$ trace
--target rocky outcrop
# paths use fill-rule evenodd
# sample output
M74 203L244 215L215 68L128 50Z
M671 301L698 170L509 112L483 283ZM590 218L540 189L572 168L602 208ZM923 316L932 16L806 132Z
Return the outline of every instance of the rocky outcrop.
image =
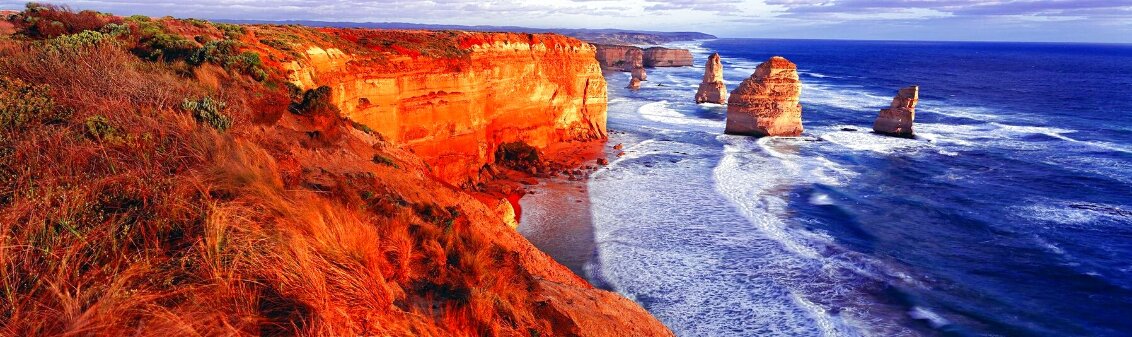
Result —
M630 81L627 87L626 88L633 90L639 90L641 86L641 80L638 80L640 79L633 77Z
M454 39L449 56L431 57L410 50L376 55L359 46L316 44L303 47L301 57L288 66L292 82L302 88L331 86L334 101L346 117L375 131L393 143L413 151L431 165L432 174L445 181L458 185L473 180L484 165L494 161L493 155L500 144L520 141L542 150L557 143L579 140L603 139L606 135L606 85L595 57L595 47L575 39L551 34L472 33L467 32L420 32L419 35L452 33L456 35L410 37L422 39ZM363 30L331 30L346 40L371 41L377 38L356 35L368 33Z
M655 67L670 67L693 66L693 58L691 52L686 49L675 49L660 47L652 47L644 50L643 60L644 66L652 68Z
M712 103L721 104L726 102L727 96L726 88L723 79L722 64L718 53L713 53L708 59L705 65L705 72L702 83L700 85L695 97L696 103Z
M726 133L759 136L799 136L803 130L801 119L801 107L799 100L801 85L795 64L780 56L774 56L758 66L753 74L739 85L731 94L728 100L728 109L726 119Z
M894 98L889 108L881 110L873 126L874 131L878 133L898 136L909 137L913 135L913 125L915 113L915 108L918 101L918 86L913 85L899 90L897 94Z
M610 69L619 69L623 71L630 71L634 69L633 65L640 64L647 68L666 67L693 66L692 55L689 50L658 47L643 49L633 46L598 44L594 45L597 49L595 56L603 68Z
M643 66L643 50L637 47L631 46L617 45L595 44L595 57L602 68L615 69L622 71L632 71L633 65L640 64Z

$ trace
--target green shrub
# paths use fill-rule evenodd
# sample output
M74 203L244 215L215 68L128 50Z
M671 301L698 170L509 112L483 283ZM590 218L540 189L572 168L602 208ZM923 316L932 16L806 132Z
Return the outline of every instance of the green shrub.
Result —
M96 31L88 30L79 33L60 36L47 41L48 45L55 50L61 52L71 51L94 46L113 40L113 36Z
M232 118L222 112L226 107L226 103L207 96L197 100L185 99L182 103L181 108L186 111L190 112L194 118L199 122L205 123L220 131L226 131L232 124Z
M246 28L240 25L223 23L219 23L214 25L225 34L223 35L228 39L237 39L246 34Z
M399 165L398 165L389 158L381 155L379 154L375 154L372 159L373 162L377 164L388 166L400 169Z
M322 113L333 112L336 116L338 113L338 108L332 102L331 88L327 86L321 86L315 89L308 90L304 92L301 102L292 105L290 112L301 115L313 115Z
M10 79L6 77L0 77L0 129L7 130L14 130L21 129L29 123L37 121L51 122L66 117L61 115L53 100L49 95L49 87L45 85L29 85L18 79Z
M86 128L86 134L93 139L101 141L109 141L114 142L122 139L122 135L114 126L110 124L109 120L103 116L99 115L95 115L87 118L84 123Z
M220 40L216 41L208 41L200 48L195 51L187 60L190 64L198 66L205 63L211 63L219 65L230 71L234 70L251 76L258 81L263 81L267 79L268 73L264 70L262 60L259 54L251 51L239 52L240 42L233 40Z

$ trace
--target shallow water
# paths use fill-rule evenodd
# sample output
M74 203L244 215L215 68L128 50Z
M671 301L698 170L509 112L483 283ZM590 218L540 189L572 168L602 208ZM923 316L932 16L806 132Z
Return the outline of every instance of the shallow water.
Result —
M609 74L611 146L623 142L625 154L581 184L562 182L535 199L524 198L526 213L520 229L531 241L592 281L634 299L681 336L1100 335L1132 335L1132 323L1123 318L1132 308L1132 118L1132 104L1113 97L1132 97L1132 47L1103 45L865 42L765 40L718 40L692 44L698 67L649 69L649 79L638 93L625 90L628 74ZM728 90L750 75L757 63L776 53L797 63L802 74L805 135L797 138L756 138L722 135L726 107L691 103L710 49L722 53ZM921 84L922 101L917 112L917 139L888 138L870 133L872 120L900 86ZM549 193L562 188L573 194Z

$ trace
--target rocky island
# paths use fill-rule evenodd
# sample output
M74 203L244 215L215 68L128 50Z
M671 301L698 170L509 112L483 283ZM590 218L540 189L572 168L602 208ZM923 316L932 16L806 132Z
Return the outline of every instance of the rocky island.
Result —
M873 130L878 133L883 134L902 137L911 137L913 134L913 126L915 114L915 109L918 102L918 86L914 85L900 89L892 101L889 108L881 110L873 126Z
M713 53L708 59L705 66L705 72L701 83L695 97L696 103L712 103L721 104L727 102L727 93L725 85L723 81L723 73L722 64L718 53Z
M775 56L759 65L751 76L742 82L730 95L728 102L725 133L730 134L761 136L799 136L803 130L801 118L802 107L799 102L801 87L796 65L783 57Z

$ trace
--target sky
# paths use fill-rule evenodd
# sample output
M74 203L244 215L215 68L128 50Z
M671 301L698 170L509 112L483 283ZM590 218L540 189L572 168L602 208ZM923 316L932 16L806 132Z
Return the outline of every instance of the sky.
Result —
M896 40L1096 42L1132 43L1132 0L682 0L664 1L642 0L565 0L555 1L499 0L477 1L457 0L406 1L309 0L65 0L50 2L78 9L91 9L123 15L135 14L213 19L304 20L363 22L402 22L436 24L525 26L535 28L611 28L664 31L699 31L723 37ZM26 1L0 0L0 9L21 9Z

